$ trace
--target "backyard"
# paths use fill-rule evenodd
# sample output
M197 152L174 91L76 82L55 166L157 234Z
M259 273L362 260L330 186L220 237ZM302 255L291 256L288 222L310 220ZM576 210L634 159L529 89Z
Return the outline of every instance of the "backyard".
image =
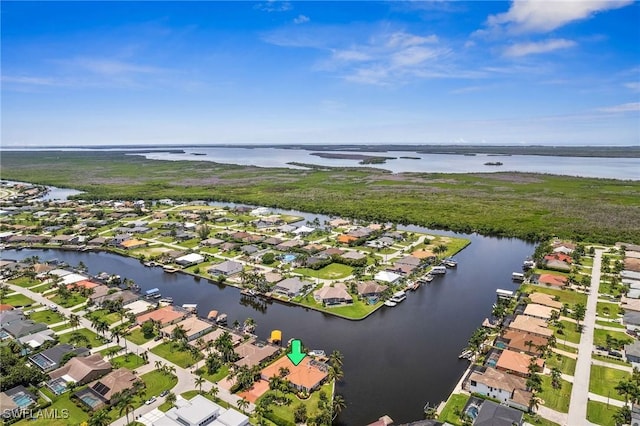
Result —
M624 380L630 377L630 374L624 371L619 370L596 365L591 365L591 373L589 387L589 391L604 396L619 400L624 400L624 396L620 394L614 389L620 381Z
M180 350L179 344L172 342L165 342L151 349L151 352L181 367L186 368L190 367L203 358L202 353L197 357L193 356L192 352L185 350Z

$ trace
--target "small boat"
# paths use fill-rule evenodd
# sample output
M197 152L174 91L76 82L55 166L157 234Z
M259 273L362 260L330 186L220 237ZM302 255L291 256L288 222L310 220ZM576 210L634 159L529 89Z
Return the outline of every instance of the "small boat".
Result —
M159 300L160 303L172 304L173 302L173 298L171 297L166 297Z
M227 322L227 315L223 313L223 314L218 315L216 319L216 323L219 324L226 324Z
M525 260L523 263L523 269L526 269L524 270L535 268L535 261L531 260Z
M415 280L417 281L411 282L407 285L407 288L413 291L415 291L419 288L420 284L420 280Z
M211 310L208 315L207 318L207 319L212 320L216 320L216 319L218 316L218 311L216 310Z
M170 266L164 266L163 269L165 272L170 273L174 273L178 271L178 269Z
M394 307L398 304L397 303L392 301L393 300L388 300L384 302L384 305L390 307Z
M525 275L521 273L515 272L513 272L512 275L512 280L515 281L524 281L525 277Z
M430 272L430 274L435 275L441 275L446 274L447 271L445 266L434 266Z
M309 352L308 353L309 356L318 357L325 357L326 355L324 350L313 350Z
M397 304L398 303L400 303L406 299L406 293L403 291L398 291L400 292L396 292L389 300Z
M240 291L241 295L249 297L254 297L258 294L252 289L244 289Z
M197 304L183 304L182 307L184 309L191 313L197 313Z
M469 359L472 357L473 353L473 351L469 350L465 350L460 354L458 358L461 359Z
M442 263L447 267L452 268L457 267L457 261L453 260L455 259L447 258L449 259L444 259Z

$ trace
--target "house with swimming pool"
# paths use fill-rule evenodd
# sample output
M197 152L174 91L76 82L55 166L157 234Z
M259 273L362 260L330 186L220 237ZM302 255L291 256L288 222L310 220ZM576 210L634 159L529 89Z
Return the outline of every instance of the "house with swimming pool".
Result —
M100 379L89 384L88 387L77 392L74 395L90 408L94 411L110 403L112 397L118 393L133 387L135 382L141 380L127 368L120 368L113 371Z

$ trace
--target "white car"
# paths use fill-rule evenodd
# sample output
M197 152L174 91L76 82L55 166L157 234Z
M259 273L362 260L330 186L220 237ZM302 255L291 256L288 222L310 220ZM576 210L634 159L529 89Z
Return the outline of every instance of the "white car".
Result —
M147 405L149 405L156 401L156 397L154 396L153 396L144 403Z

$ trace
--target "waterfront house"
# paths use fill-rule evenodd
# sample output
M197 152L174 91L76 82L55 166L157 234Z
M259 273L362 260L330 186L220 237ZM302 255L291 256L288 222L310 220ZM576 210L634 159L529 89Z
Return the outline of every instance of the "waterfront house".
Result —
M125 241L129 240L133 238L132 235L128 234L119 234L115 236L110 240L109 244L115 246L119 246Z
M171 306L166 306L153 311L142 314L137 316L136 321L138 324L142 324L147 321L151 320L157 323L162 327L178 322L187 316L187 312L184 310L175 306L169 305Z
M562 253L568 255L570 255L575 250L576 246L574 243L564 242L558 241L552 244L554 254L555 253Z
M640 368L640 341L634 339L633 343L624 346L624 352L625 358L627 362L631 363L634 368Z
M387 271L380 271L374 275L374 280L384 282L390 284L394 284L398 282L402 277L402 276L393 272Z
M385 285L381 285L374 281L367 281L363 282L357 282L357 291L359 296L363 298L380 297L383 292L389 287Z
M478 393L500 401L500 402L517 409L527 410L532 393L527 391L526 380L521 377L503 372L494 368L475 366L471 371L465 384L469 392L474 393Z
M212 331L201 336L201 339L206 343L210 341L213 342L226 332L227 330L220 328L216 328L212 330ZM243 341L243 336L234 332L229 332L232 341L232 345L235 346L239 344L239 343ZM189 343L191 346L198 347L197 341L190 341Z
M551 308L560 310L564 305L560 302L555 300L554 297L544 293L535 292L528 295L528 297L531 302L539 305L543 305Z
M146 241L137 239L129 239L118 244L118 248L119 247L126 250L131 250L139 248L145 247L149 244Z
M315 360L310 357L305 357L297 366L293 365L287 357L282 357L262 370L260 374L262 379L268 381L271 377L280 375L280 367L286 367L290 372L285 377L291 384L295 388L302 391L311 392L319 387L328 375L328 366L321 362Z
M279 352L279 348L273 345L256 343L255 341L251 340L242 343L235 348L234 351L240 358L235 364L237 366L246 366L251 367L258 365L262 362L271 358Z
M478 414L473 423L474 426L522 426L523 424L524 413L519 410L499 404L489 400L484 400L472 397L475 401L479 406Z
M534 276L533 281L540 285L544 285L554 287L560 287L567 286L568 282L567 278L561 275L543 273L536 277Z
M327 285L313 292L315 301L326 306L340 305L345 304L353 304L353 299L347 290L345 283L338 282L331 286Z
M531 356L523 353L510 350L503 350L499 356L495 368L499 370L525 378L529 376L529 366L534 359L541 371L543 371L545 363L544 359Z
M175 263L184 267L187 267L199 264L205 261L205 257L197 253L191 253L180 257L175 260Z
M281 281L276 284L273 290L276 293L292 298L301 295L305 287L310 287L313 285L309 282L303 280L298 277L292 277Z
M113 370L111 365L99 352L85 357L76 357L72 358L63 366L49 373L50 379L56 379L61 378L67 383L72 382L81 385L101 377Z
M229 260L215 265L211 266L207 271L210 275L217 276L223 275L228 277L241 272L243 269L243 265L235 261Z
M523 315L517 315L512 322L508 325L507 330L520 331L527 334L539 336L547 338L551 337L553 335L553 331L547 327L547 323L543 320Z
M200 319L196 316L191 316L179 322L171 324L161 329L161 333L167 338L171 338L173 330L178 327L182 327L186 334L187 341L191 341L211 331L215 327L210 323Z
M301 226L298 228L291 232L297 236L302 237L306 236L314 232L315 228L305 226Z
M119 300L123 305L127 305L138 300L140 297L139 295L129 290L123 290L110 288L107 292L107 294L100 295L94 298L95 294L93 294L90 296L94 303L100 306L104 304L105 302Z
M554 313L552 312L558 312L558 310L546 306L533 303L529 303L525 308L523 314L531 317L541 319L545 321L549 321Z

